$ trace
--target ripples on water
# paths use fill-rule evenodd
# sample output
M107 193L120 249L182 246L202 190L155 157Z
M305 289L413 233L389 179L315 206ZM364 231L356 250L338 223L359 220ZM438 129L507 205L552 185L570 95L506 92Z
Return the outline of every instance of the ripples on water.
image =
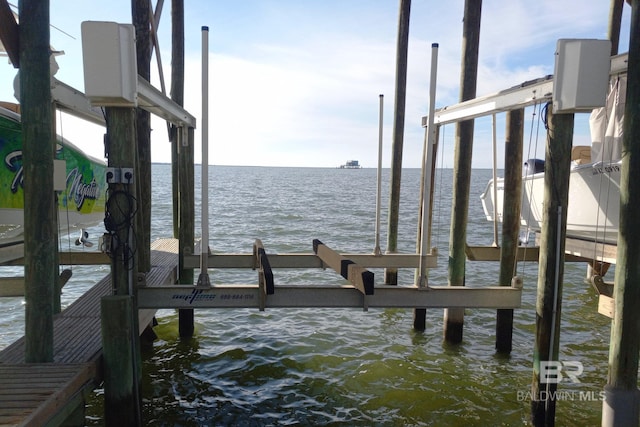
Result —
M179 340L176 313L170 309L159 312L158 340L143 352L143 417L148 425L167 426L238 425L527 425L531 402L521 395L530 391L535 320L536 263L517 268L526 277L522 308L515 311L513 351L509 358L494 354L495 310L466 310L463 344L454 347L442 346L442 309L427 310L427 331L417 332L412 329L412 310L393 309L268 309L264 312L249 309L196 311L196 335L193 339ZM268 253L310 252L312 239L317 238L340 252L372 252L374 247L376 178L375 169L350 170L242 167L212 167L210 202L210 245L214 252L250 252L254 239L261 238ZM597 313L597 296L582 282L585 266L567 264L565 272L560 360L581 360L585 369L580 384L562 383L559 390L600 393L606 381L610 321ZM430 271L431 283L446 284L452 175L450 170L438 171L433 242L439 249L438 268ZM399 251L414 252L420 170L404 170L400 216ZM152 239L171 236L170 166L154 165ZM493 241L492 228L485 220L478 197L492 173L478 169L473 173L468 230L468 243L489 245ZM601 401L558 401L557 425L595 425L600 423ZM275 283L337 283L339 277L329 270L275 270ZM7 329L0 346L6 345L22 333L22 300L3 302L2 326ZM495 285L498 275L498 263L467 263L467 285ZM109 271L76 267L72 284L65 286L65 296L70 302L96 279ZM213 283L256 283L256 272L211 270ZM87 425L101 425L101 391L97 391L88 408ZM386 245L388 173L383 176L382 250ZM413 271L400 271L400 283L413 283ZM382 271L375 271L377 284L382 282ZM196 235L200 235L199 217L196 221ZM196 188L196 203L201 192Z

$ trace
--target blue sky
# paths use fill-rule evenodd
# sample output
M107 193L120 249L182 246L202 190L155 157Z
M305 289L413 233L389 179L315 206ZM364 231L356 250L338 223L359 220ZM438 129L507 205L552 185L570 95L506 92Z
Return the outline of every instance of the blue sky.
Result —
M201 123L201 26L209 26L209 36L209 164L238 165L334 167L350 159L357 159L366 167L377 166L379 94L385 94L383 166L389 168L391 160L396 48L399 1L383 0L248 0L244 2L185 0L186 73L185 106ZM555 44L558 38L606 38L610 2L574 0L504 1L484 0L477 96L493 93L531 79L553 73ZM428 110L431 43L440 44L436 104L438 108L458 102L459 90L463 1L413 0L411 13L403 167L420 167L424 132L419 123ZM60 70L55 77L79 89L83 89L80 23L86 20L130 22L130 2L125 0L100 1L51 0L52 46L66 53L58 59ZM59 128L64 136L95 156L103 157L101 130L65 115ZM473 167L491 167L491 128L489 119L476 120ZM166 0L159 31L161 53L167 89L170 85L170 2ZM170 162L170 149L163 122L153 121L152 161ZM0 66L0 100L13 100L12 81L16 71L3 60ZM452 167L454 126L445 127L440 166ZM621 51L627 50L630 6L625 4ZM498 117L499 164L502 165L502 143L504 139L504 117ZM576 143L588 143L587 129L576 129ZM529 143L531 115L526 113L525 144ZM196 161L200 162L200 131L196 130ZM538 157L543 156L544 137L538 141ZM159 87L157 72L151 83Z

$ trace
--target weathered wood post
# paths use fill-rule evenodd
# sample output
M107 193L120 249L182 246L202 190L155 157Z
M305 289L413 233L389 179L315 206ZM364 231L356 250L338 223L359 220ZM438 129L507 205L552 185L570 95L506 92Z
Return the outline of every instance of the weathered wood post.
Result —
M172 144L174 154L172 159L174 174L174 202L177 208L174 212L174 235L179 241L179 260L178 283L186 285L194 285L193 269L184 269L184 256L193 254L195 231L194 145L194 129L174 128L172 135L173 139ZM184 0L172 0L172 75L171 98L179 105L183 106L184 90ZM188 338L194 334L194 309L181 309L178 311L179 317L179 336Z
M105 220L105 227L108 233L110 242L108 250L111 258L111 275L113 295L128 298L131 302L117 309L116 314L103 312L102 336L108 346L111 339L126 347L117 349L112 352L105 349L104 355L105 365L105 417L114 412L120 412L122 417L107 424L120 427L125 420L138 420L141 402L140 388L141 380L141 366L140 345L138 337L137 282L137 265L135 232L136 194L135 174L137 151L136 145L135 112L133 108L123 107L105 107L109 147L107 151L108 159L108 166L120 170L119 177L109 183ZM111 358L126 353L132 356L125 362L131 364L120 372L121 361L113 364ZM123 329L110 329L104 322L104 316L112 318L117 322L122 322ZM122 389L129 389L132 382L132 392L122 396ZM103 302L103 310L110 306L108 302ZM124 329L129 322L132 328ZM116 408L108 406L115 402ZM108 337L112 333L119 337ZM114 373L110 369L117 369Z
M500 262L499 286L511 286L512 281L517 263L518 241L519 237L522 187L523 127L524 109L507 112L506 117L507 127L506 131L507 137L505 145L505 159L503 217ZM496 350L500 353L510 353L512 349L513 309L498 309L496 321Z
M184 267L184 256L193 254L195 231L195 207L194 196L195 192L194 179L194 128L185 129L181 128L182 136L179 140L181 144L179 154L179 182L180 186L179 223L179 262L178 283L193 286L194 282L194 271ZM194 309L179 309L179 336L184 337L192 337L194 332Z
M640 0L633 0L628 62L628 72L624 124L623 149L620 189L620 222L618 238L614 294L615 310L612 322L609 355L609 370L603 405L602 426L637 426L639 422L640 393L637 386L640 343L640 325L638 308L640 304L640 218L640 181L637 177L640 172L640 146L638 142L640 135L640 39L637 35L640 30Z
M101 313L102 335L104 367L105 403L105 412L104 417L106 426L122 427L142 425L140 410L136 396L138 390L135 379L136 356L131 345L131 337L137 336L137 330L134 326L133 317L135 303L132 295L113 295L101 298Z
M411 0L400 0L399 22L396 59L396 79L392 152L391 174L388 222L387 244L386 253L396 253L397 247L400 196L402 164L405 112L408 45ZM385 284L397 285L397 268L385 268Z
M611 0L609 15L608 28L608 38L611 42L611 56L618 54L620 33L622 13L623 12L624 0Z
M456 128L454 159L454 174L448 270L448 281L450 286L464 286L466 256L465 251L470 187L474 124L474 120L467 120L457 123ZM482 0L466 0L464 11L462 67L460 101L464 101L475 98L476 94L477 72L481 15ZM444 309L444 341L451 344L461 343L463 336L464 309Z
M565 249L565 242L569 179L574 122L574 114L553 114L550 103L547 107L547 123L548 127L545 160L545 180L543 222L541 234L537 290L535 342L534 346L531 413L533 426L554 426L557 382L547 375L547 368L558 362L558 356Z
M53 146L55 139L52 133L52 105L50 87L50 65L49 0L22 0L20 4L20 80L23 144L25 235L25 362L51 362L53 358L53 302L57 279L57 268L54 258L57 242L54 237L55 230L53 172Z
M147 273L151 268L150 254L151 208L151 158L150 113L142 108L135 108L136 120L137 150L138 166L136 173L138 212L136 219L136 230L138 257L138 271ZM138 75L150 82L151 77L150 66L151 54L150 21L152 15L149 0L136 0L131 2L133 22L136 30L136 50Z

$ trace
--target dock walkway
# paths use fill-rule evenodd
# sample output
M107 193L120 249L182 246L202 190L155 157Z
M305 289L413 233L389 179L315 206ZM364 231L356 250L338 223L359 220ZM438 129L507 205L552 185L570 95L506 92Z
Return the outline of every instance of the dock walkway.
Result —
M102 297L111 294L111 276L107 275L60 314L54 316L54 362L45 364L24 364L25 340L23 336L0 352L0 426L57 425L66 420L84 400L85 393L89 393L101 379L101 364L102 346L100 318L100 301ZM178 264L178 241L174 239L162 239L151 243L151 270L146 276L146 287L175 284ZM139 310L141 331L151 322L156 310Z

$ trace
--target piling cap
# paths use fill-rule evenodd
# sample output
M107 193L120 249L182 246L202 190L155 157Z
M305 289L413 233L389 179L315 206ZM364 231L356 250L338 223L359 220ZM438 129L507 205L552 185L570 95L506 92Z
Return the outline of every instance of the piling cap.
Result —
M438 43L432 43L432 48L436 48L440 46L439 45Z
M202 31L209 31L209 27L207 26L202 26Z

